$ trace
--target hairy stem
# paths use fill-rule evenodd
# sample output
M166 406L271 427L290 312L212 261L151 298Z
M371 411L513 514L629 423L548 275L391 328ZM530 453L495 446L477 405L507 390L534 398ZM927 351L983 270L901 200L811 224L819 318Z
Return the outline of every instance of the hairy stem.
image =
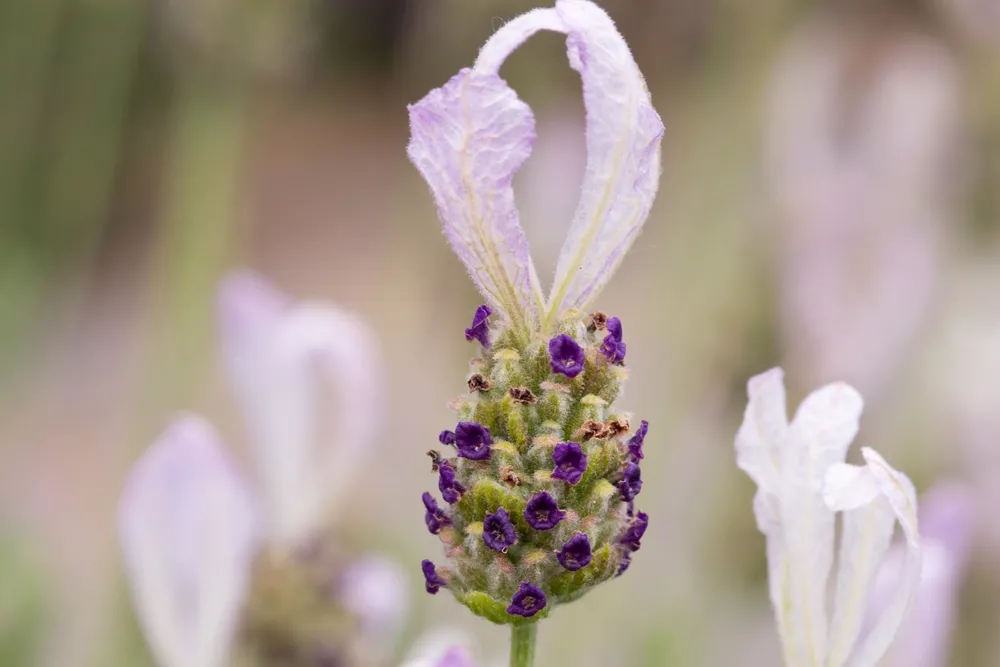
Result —
M510 667L532 667L534 661L535 647L537 632L537 623L531 623L523 625L512 625L511 638Z

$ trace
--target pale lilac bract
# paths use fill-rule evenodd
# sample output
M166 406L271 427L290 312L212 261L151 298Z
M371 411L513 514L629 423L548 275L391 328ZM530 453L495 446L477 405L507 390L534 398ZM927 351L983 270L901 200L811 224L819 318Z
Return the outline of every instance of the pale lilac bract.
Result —
M229 460L217 435L208 423L195 416L180 416L133 467L118 504L118 530L137 613L159 667L223 667L247 591L249 567L257 546L256 513L253 498Z
M583 313L615 272L644 223L657 190L660 169L659 144L664 129L630 50L606 13L589 0L558 0L554 8L536 9L509 21L485 43L473 68L466 69L410 107L411 135L408 154L431 188L447 238L489 304L515 329L546 332L568 311ZM581 74L587 117L587 162L579 204L556 267L555 281L547 299L543 294L514 201L512 178L530 154L535 135L532 111L497 73L507 57L539 29L566 33L569 64Z

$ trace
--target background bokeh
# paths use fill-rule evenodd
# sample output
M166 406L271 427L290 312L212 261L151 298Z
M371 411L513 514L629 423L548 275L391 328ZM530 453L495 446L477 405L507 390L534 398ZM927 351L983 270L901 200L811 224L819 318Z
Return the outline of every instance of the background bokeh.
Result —
M294 295L326 298L362 314L379 333L386 367L380 441L348 512L351 539L398 558L413 574L414 604L400 646L432 627L455 625L473 634L484 655L504 655L507 631L479 620L448 598L422 596L417 563L440 548L422 526L419 493L431 484L424 451L453 418L445 403L462 390L469 349L461 334L479 297L444 241L427 188L406 159L407 105L472 61L478 47L504 20L533 5L526 0L11 0L0 3L0 666L150 665L131 616L114 533L114 507L126 469L179 409L208 413L237 451L244 434L220 372L212 309L216 282L226 269L249 264ZM644 232L598 304L625 322L632 373L624 405L651 422L642 501L653 523L628 575L554 614L541 628L540 665L775 665L780 660L766 591L764 549L751 509L753 485L735 466L732 448L749 376L781 363L788 372L793 403L822 381L848 379L868 398L861 437L914 479L920 491L945 478L967 483L978 509L973 551L961 592L951 666L988 667L1000 661L1000 311L1000 9L977 0L608 0L603 3L631 45L665 123L662 188ZM585 159L580 83L566 62L562 37L545 33L512 56L503 73L536 110L539 137L534 155L517 178L518 201L540 273L550 281Z

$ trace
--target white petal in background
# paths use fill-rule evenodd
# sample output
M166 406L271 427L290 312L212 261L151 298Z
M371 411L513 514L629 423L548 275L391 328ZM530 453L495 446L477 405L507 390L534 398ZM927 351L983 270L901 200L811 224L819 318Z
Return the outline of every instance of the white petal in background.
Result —
M947 667L952 634L957 616L958 594L969 558L974 525L976 521L974 500L970 490L958 482L943 482L935 485L921 497L919 522L923 551L923 568L912 612L905 622L889 655L891 667ZM888 602L897 586L906 555L903 547L894 547L880 569L874 586L870 616L877 617Z
M870 667L880 664L893 644L912 605L921 578L922 550L917 519L917 498L912 484L906 476L892 468L874 449L861 448L866 466L835 465L829 470L824 498L832 510L843 512L845 516L840 562L836 578L835 606L831 636L833 641L828 666ZM892 593L877 616L873 616L867 633L860 633L867 611L875 574L882 563L891 538L894 521L899 523L904 537L904 557Z
M440 629L425 634L415 642L402 666L403 667L476 667L472 649L472 641L466 634L453 630Z
M759 529L766 536L770 594L787 666L815 665L825 667L871 667L884 657L909 607L920 576L921 550L917 526L915 492L906 476L891 468L873 449L861 448L866 466L854 466L843 463L849 447L857 433L864 402L856 390L843 383L832 383L813 392L803 401L791 423L787 423L782 369L773 369L748 381L749 403L735 441L737 463L759 486L753 503ZM904 560L892 595L870 624L868 633L862 633L876 574L885 557L897 521L905 537ZM836 539L836 512L843 513L838 569L831 581ZM828 584L833 583L832 609L828 597Z
M232 275L220 287L219 310L224 352L236 394L241 401L252 443L256 470L264 497L269 542L290 547L297 544L323 523L352 488L362 463L374 447L381 404L379 352L375 335L358 317L325 303L294 303L255 274L245 272Z
M255 509L252 498L210 425L199 417L187 416L179 417L131 469L118 506L118 528L126 568L138 616L159 667L219 667L226 662L228 648L247 593L249 570L256 546Z

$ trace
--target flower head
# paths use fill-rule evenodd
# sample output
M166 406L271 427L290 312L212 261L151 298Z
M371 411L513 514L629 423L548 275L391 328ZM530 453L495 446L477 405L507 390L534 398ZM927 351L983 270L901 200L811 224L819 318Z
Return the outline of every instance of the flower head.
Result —
M806 397L791 423L787 419L782 371L774 369L749 380L749 402L742 425L736 437L737 463L759 486L754 505L758 527L767 539L770 590L787 665L866 666L881 663L906 615L920 578L922 555L917 525L915 491L906 476L893 469L874 450L862 448L865 466L845 465L846 453L859 428L863 399L853 388L841 383L827 385ZM878 567L885 557L896 521L901 525L907 549L896 589L866 635L861 634L868 599ZM843 514L839 555L830 605L827 583L833 570L837 512Z
M592 551L590 542L588 536L584 533L577 533L565 543L557 553L557 560L564 568L570 571L576 571L589 565L592 559Z
M396 623L390 615L376 613L352 592L378 591L392 597L397 615L406 591L386 568L362 567L364 560L345 559L342 544L331 559L329 517L339 498L346 494L373 436L378 400L375 347L372 335L358 319L330 305L295 303L254 273L242 272L229 275L219 289L218 310L224 353L236 395L245 410L260 498L248 494L207 421L194 417L179 418L135 466L123 493L120 508L121 539L139 616L161 666L210 667L224 663L236 620L242 616L241 642L247 653L267 655L294 634L296 650L311 659L334 657L344 650L368 650L369 628L387 630ZM330 634L349 617L362 625L349 646L330 644ZM301 615L315 616L318 607L331 622L314 623L303 633ZM437 532L449 517L436 509L427 522ZM343 575L343 584L331 595L330 581ZM384 634L374 644L386 645Z
M486 516L483 523L483 540L485 544L495 551L506 552L507 548L514 545L517 541L517 533L510 519L509 513L502 507L495 512Z
M475 312L471 327L465 330L465 336L467 341L478 340L484 348L490 347L489 331L488 326L488 318L492 313L492 309L486 305L480 305Z
M577 442L561 442L554 447L552 457L556 467L552 474L552 478L564 481L571 485L579 482L587 468L587 456Z
M411 139L407 153L430 187L446 237L485 299L466 335L484 345L467 378L464 395L453 403L460 419L457 429L440 433L439 442L458 448L453 472L438 471L446 499L461 495L450 511L454 530L440 532L450 561L448 581L450 592L473 612L499 623L535 622L557 604L574 600L622 570L632 552L618 540L633 520L628 511L640 483L637 464L629 461L628 415L613 408L626 376L621 321L596 313L587 318L587 311L617 269L645 222L657 188L662 124L630 51L608 15L590 0L557 0L554 7L533 10L506 23L484 45L475 64L410 106ZM555 269L555 281L547 296L543 294L514 203L513 178L530 153L534 137L533 113L498 74L503 61L521 44L540 29L565 33L569 64L581 74L587 117L587 161L579 203ZM563 554L557 568L552 553Z
M547 600L543 591L535 585L526 582L521 584L519 589L513 596L510 604L507 609L507 613L527 617L532 617L544 608L547 604Z

